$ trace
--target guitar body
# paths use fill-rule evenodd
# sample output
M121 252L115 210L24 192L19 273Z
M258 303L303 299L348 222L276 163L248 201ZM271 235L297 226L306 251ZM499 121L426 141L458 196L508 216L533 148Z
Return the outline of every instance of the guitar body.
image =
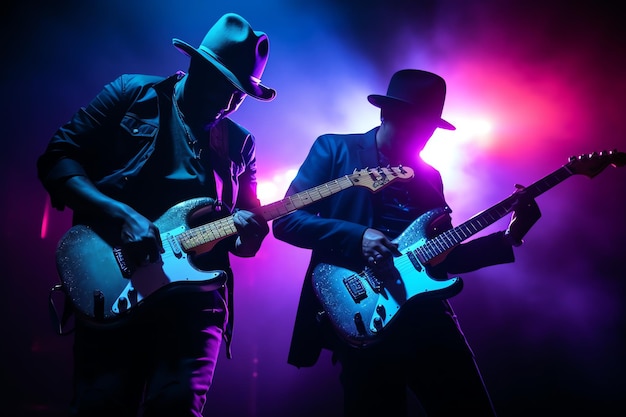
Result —
M314 291L332 325L342 338L352 345L358 347L364 347L377 341L386 329L400 314L409 308L404 305L427 297L448 298L457 294L461 291L463 284L461 279L457 277L444 280L433 279L428 274L425 267L417 258L415 250L427 241L426 234L430 224L446 211L442 208L427 212L417 219L395 240L402 255L393 259L393 268L382 270L367 267L359 273L342 267L321 263L315 267L312 276Z
M61 281L77 313L88 322L97 325L116 324L134 312L136 307L145 303L150 295L150 302L159 300L163 296L182 291L210 291L222 287L226 281L226 273L220 270L210 271L200 270L194 266L188 254L182 250L175 237L189 229L189 220L193 213L211 208L214 200L207 198L195 198L175 205L154 222L161 232L164 251L157 262L137 267L132 266L125 258L123 253L107 235L107 231L84 225L73 226L60 240L56 253L57 267Z

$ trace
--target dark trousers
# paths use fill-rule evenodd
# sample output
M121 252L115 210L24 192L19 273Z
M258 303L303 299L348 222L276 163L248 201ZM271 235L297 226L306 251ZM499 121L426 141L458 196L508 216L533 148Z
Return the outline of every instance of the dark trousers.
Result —
M215 290L207 301L207 295L185 299L165 300L156 307L142 311L141 315L112 328L94 328L77 322L74 344L74 396L71 406L71 416L113 416L124 417L187 416L200 417L210 388L222 340L222 334L227 315L224 302Z
M408 417L408 395L411 391L416 397L423 412L415 415L433 417L446 417L468 415L491 417L496 415L473 354L451 309L444 310L434 304L434 310L427 307L414 312L415 316L407 320L389 324L396 327L379 342L362 349L346 347L336 348L334 357L340 362L342 369L340 377L344 392L344 417L382 416L391 417Z

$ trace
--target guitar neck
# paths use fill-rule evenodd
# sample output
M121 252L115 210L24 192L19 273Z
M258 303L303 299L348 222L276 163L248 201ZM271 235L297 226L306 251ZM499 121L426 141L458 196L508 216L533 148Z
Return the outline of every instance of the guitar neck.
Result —
M516 199L516 195L511 195L493 206L477 214L465 222L451 229L446 231L427 242L417 250L419 257L425 262L429 261L450 249L489 226L513 211ZM566 166L563 166L557 170L532 184L526 188L526 192L534 198L542 194L573 175L575 174Z
M353 186L353 182L347 174L346 176L333 180L316 187L295 194L278 201L258 208L253 210L256 214L260 214L268 221L281 217L308 205L312 204L323 199Z
M287 197L282 200L259 207L251 210L255 213L259 214L267 221L281 217L308 205L312 204L322 199L330 196L355 185L355 182L351 179L358 177L354 174L342 177L312 188ZM206 245L213 246L217 241L237 233L232 215L217 220L194 228L181 233L178 238L181 246L187 252L194 250Z

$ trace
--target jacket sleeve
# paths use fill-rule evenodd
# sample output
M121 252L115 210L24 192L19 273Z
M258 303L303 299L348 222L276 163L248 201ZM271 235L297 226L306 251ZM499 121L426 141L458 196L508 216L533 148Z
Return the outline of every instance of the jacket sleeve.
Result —
M471 272L485 267L494 265L514 262L515 259L512 247L505 239L503 230L481 237L477 238L456 247L450 252L442 264L442 266L448 273L455 274Z
M342 214L338 211L342 205L336 204L337 198L345 198L351 194L347 191L360 192L368 192L360 190L342 191L341 196L332 196L302 208L286 216L273 220L273 233L276 238L298 247L312 249L317 252L325 252L333 256L338 256L346 259L360 257L362 235L368 227L341 218ZM317 186L347 174L349 172L340 172L337 167L344 164L335 162L344 160L345 156L340 145L332 142L332 136L324 135L317 138L287 191L285 196L290 196Z
M83 107L77 111L69 121L63 125L54 133L42 155L37 159L37 167L38 177L50 195L52 206L60 210L65 207L62 185L68 178L79 175L91 177L100 169L99 161L106 159L106 155L99 154L108 148L102 145L112 131L114 125L118 125L126 107L124 96L124 76L121 76L104 87L87 107Z
M457 274L471 272L485 267L494 265L514 262L515 259L512 247L509 242L505 239L503 230L472 239L455 247L448 253L443 261L433 267L429 267L432 275L444 278L448 274ZM438 225L441 231L452 229L452 218L447 214Z

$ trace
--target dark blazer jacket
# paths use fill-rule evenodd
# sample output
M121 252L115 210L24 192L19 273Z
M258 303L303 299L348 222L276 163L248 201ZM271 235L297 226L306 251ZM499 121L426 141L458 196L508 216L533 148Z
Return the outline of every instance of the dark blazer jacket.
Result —
M317 361L322 348L332 349L337 340L333 335L327 322L319 320L321 307L313 291L311 276L313 267L320 262L356 267L362 261L361 248L362 235L368 227L372 227L374 219L374 194L362 187L352 187L273 221L273 233L276 238L299 247L311 249L311 258L302 289L293 332L288 362L298 367L311 366ZM375 137L378 127L362 134L326 134L317 138L287 192L287 196L297 193L351 173L356 169L379 166ZM506 242L501 231L458 246L449 254L444 262L432 270L432 274L440 276L450 273L468 272L489 265L514 261L511 246ZM422 202L424 211L447 206L444 196L441 176L438 170L420 161L416 166L411 166L415 171L415 178L407 183ZM453 226L448 215L438 226L446 229Z

